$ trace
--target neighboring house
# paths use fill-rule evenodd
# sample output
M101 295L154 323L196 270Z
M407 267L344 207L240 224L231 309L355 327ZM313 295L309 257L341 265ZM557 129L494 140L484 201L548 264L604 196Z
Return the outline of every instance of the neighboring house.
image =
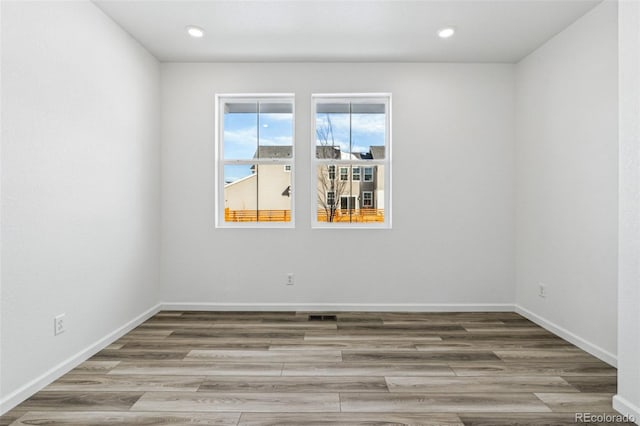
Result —
M327 146L317 146L316 151L318 158L358 161L356 165L329 165L318 171L317 199L319 213L325 210L341 215L347 214L362 210L379 210L384 208L384 168L377 165L368 165L363 160L385 158L384 146L372 146L368 152L351 154L340 151L339 147ZM254 165L251 175L225 185L225 208L227 212L248 210L273 211L291 210L291 171L288 165L260 165L257 171ZM292 146L260 146L253 158L291 158ZM319 220L323 220L319 214Z
M280 164L251 166L252 174L232 182L226 183L224 188L225 210L225 221L289 221L291 209L291 166ZM253 158L291 158L291 146L261 146Z

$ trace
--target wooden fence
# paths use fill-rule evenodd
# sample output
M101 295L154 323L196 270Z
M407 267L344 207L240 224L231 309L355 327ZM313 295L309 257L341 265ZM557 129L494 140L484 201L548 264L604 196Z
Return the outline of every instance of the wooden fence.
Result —
M350 211L346 210L338 210L334 212L333 218L333 222L344 223L365 223L384 222L384 209L359 209ZM323 209L318 210L317 218L318 222L328 222L330 217L329 212Z
M225 208L225 221L228 222L291 222L291 210L230 210L229 208Z
M291 210L232 210L225 208L225 222L291 222ZM360 209L349 212L348 210L338 210L334 212L333 222L340 223L367 223L384 222L384 209ZM329 222L329 213L323 209L319 209L317 215L318 222Z

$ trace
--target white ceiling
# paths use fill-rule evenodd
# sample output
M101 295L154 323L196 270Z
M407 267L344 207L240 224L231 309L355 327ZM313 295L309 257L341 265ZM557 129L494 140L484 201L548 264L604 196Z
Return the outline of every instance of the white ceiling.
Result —
M445 0L435 1L375 0L371 1L349 0L199 0L93 0L101 9L162 61L194 62L211 61L418 61L441 62L517 62L598 4L601 0ZM203 39L192 39L184 31L187 24L201 27L207 32ZM452 39L444 40L437 38L437 30L445 26L455 26L458 32Z

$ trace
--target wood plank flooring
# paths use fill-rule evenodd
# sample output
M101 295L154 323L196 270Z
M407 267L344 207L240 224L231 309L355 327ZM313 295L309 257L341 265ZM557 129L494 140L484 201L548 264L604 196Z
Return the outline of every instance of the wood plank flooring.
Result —
M616 390L616 369L514 313L337 313L337 322L308 321L306 312L161 312L0 418L0 425L262 425L576 425L575 413L614 414L610 401Z

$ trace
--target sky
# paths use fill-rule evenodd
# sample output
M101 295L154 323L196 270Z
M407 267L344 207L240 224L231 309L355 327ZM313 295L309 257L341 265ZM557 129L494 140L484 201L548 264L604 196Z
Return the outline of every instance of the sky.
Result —
M258 135L260 146L275 146L292 145L293 137L293 118L291 113L226 113L224 117L224 132L223 139L224 159L253 159L258 145ZM369 146L384 145L385 135L385 114L351 114L351 140L352 152L369 152ZM326 129L330 119L333 130L333 142L340 147L343 152L349 152L349 114L327 114L322 113L316 115L316 129ZM228 183L238 180L251 174L250 166L244 165L227 166L224 169L224 181ZM316 137L316 144L320 145L325 143Z
M364 152L368 152L370 146L385 146L385 114L351 114L351 152L357 153ZM345 113L341 114L334 113L328 114L322 114L316 115L316 129L320 129L327 128L330 119L333 132L333 142L341 147L341 151L345 152L349 152L349 114ZM317 138L316 142L317 146L325 143Z
M224 117L224 159L252 159L256 153L259 135L260 146L291 146L293 139L293 118L291 113L279 113L275 114L267 113L258 114L254 113L226 113ZM250 165L236 165L232 166L226 165L224 169L224 180L226 184L250 175L252 171Z
M244 113L227 113L224 117L224 155L225 159L251 159L254 157L258 143L258 135L261 146L292 145L293 138L292 113L266 114Z

